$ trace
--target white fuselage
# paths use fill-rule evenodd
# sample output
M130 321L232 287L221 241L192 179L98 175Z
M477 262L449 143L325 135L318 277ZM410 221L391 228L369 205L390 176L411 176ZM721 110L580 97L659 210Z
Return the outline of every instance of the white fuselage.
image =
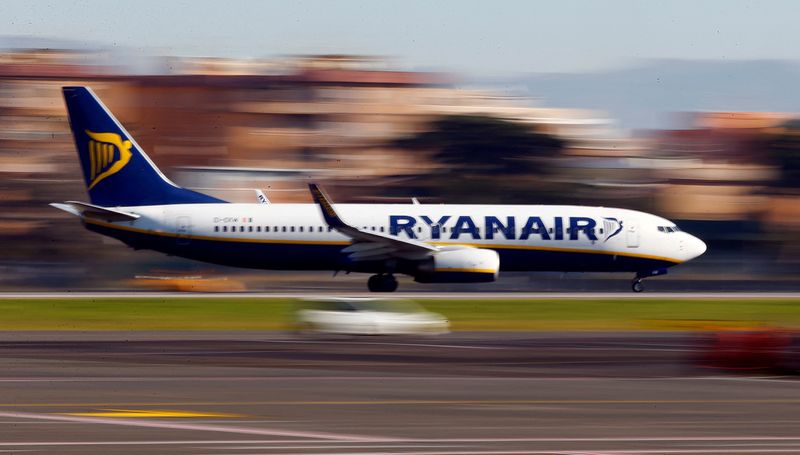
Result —
M335 208L345 222L360 229L438 245L459 245L494 250L501 254L500 270L607 271L641 271L683 263L705 252L705 244L694 236L678 230L672 222L658 216L631 210L600 207L524 205L336 204ZM86 220L89 227L122 240L138 248L149 248L215 263L274 269L341 269L341 263L331 264L332 257L350 243L350 238L328 227L316 204L187 204L177 205L122 207L118 208L141 216L135 221L109 222ZM362 265L356 265L352 270L361 271Z

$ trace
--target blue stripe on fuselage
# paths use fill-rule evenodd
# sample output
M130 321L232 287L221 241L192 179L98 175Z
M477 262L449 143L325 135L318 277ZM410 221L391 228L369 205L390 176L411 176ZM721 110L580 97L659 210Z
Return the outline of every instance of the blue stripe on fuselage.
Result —
M171 235L157 235L133 231L87 222L86 226L89 230L118 239L136 249L149 249L173 255L215 264L258 269L291 270L340 270L369 271L369 264L348 262L346 254L341 253L342 244L285 243L247 242L175 237ZM493 248L500 255L500 271L554 271L577 272L635 272L661 269L673 266L674 262L650 258L582 252L517 248Z

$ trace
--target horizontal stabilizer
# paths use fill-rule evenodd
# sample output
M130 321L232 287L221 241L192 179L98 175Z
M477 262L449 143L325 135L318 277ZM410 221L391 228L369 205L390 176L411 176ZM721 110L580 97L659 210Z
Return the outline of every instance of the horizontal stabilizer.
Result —
M133 213L115 209L108 208L87 203L75 201L67 201L63 203L54 203L48 204L54 207L80 217L85 218L91 218L109 221L132 221L138 219L140 215Z

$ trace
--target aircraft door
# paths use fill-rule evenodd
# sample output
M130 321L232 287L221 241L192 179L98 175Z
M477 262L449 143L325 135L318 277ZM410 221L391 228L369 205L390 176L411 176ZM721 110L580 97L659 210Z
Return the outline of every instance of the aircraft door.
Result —
M176 238L178 246L185 246L190 243L191 235L191 220L189 216L180 216L176 218L176 232L177 236Z
M626 220L628 221L625 223L627 248L639 248L639 237L638 220Z

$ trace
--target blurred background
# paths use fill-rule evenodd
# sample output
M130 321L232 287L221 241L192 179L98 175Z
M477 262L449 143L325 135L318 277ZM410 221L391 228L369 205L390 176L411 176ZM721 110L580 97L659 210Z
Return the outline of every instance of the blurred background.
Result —
M170 3L162 8L154 3L6 4L0 46L0 290L158 289L208 291L331 288L363 290L363 277L330 278L330 274L236 270L128 250L123 244L86 232L76 220L46 205L52 201L87 200L60 93L62 85L86 84L92 87L154 160L177 183L235 202L256 202L254 188L263 189L272 202L310 202L306 183L321 182L337 202L408 202L415 196L423 203L570 204L614 206L647 211L669 218L710 245L706 255L651 282L651 290L800 290L800 68L799 33L789 20L800 8L791 2L774 2L767 11L753 2L705 2L709 17L688 1L663 4L565 2L559 6L525 2L478 3L350 2L241 2L231 9L205 2ZM597 275L505 274L498 283L474 288L489 290L627 290L629 277Z

